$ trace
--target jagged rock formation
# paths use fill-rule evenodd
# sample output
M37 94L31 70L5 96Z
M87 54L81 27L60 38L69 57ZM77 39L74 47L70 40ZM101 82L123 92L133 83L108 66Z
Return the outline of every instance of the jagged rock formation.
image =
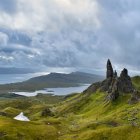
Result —
M111 64L110 60L108 60L107 65L107 78L103 83L103 88L100 88L104 91L109 93L108 99L113 101L117 99L118 98L120 94L129 93L133 93L134 89L133 85L132 84L130 76L128 75L128 71L125 67L122 71L119 78L117 75L117 74L116 70L113 74L113 75L112 77L113 68L111 68L112 65ZM109 75L110 72L110 77ZM110 69L109 67L110 66Z
M101 84L100 90L103 91L110 93L112 91L115 84L115 83L118 83L117 77L118 79L116 69L113 73L113 70L112 65L110 60L108 59L107 63L107 67L106 78ZM117 82L116 81L117 79Z
M84 91L82 92L85 93L93 93L97 91L101 86L101 83L99 82L95 83L94 83L90 86Z
M107 65L107 70L106 79L114 77L113 76L113 70L112 65L109 59L108 58Z
M106 78L102 83L101 81L101 85L100 90L103 91L108 91L110 87L110 86L112 83L112 82L114 75L112 65L110 60L108 58L106 69L107 67Z
M115 79L113 79L112 83L109 90L108 89L109 96L108 94L108 99L113 101L117 99L118 98L120 93L119 94L119 90L118 86L119 88L118 83L119 83L117 78Z
M115 78L117 78L117 73L115 69L113 76Z
M115 100L119 97L120 94L131 93L133 93L134 89L133 85L132 84L130 76L128 75L128 71L125 67L122 71L119 78L117 75L116 69L114 72L112 66L110 59L109 61L109 58L107 62L107 67L106 78L105 80L99 83L95 83L92 85L86 90L83 92L85 93L87 92L92 93L96 91L98 88L101 91L108 93L107 99L114 101Z
M120 75L119 79L118 77L119 83L118 87L120 92L128 93L132 93L134 89L133 85L132 84L130 76L128 76L128 70L124 68Z

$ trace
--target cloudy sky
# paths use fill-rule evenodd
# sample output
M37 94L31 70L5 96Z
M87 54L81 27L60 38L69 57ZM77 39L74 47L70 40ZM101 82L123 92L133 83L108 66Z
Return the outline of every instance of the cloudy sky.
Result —
M129 69L133 73L139 73L140 67L140 56L139 58L140 50L140 0L0 0L0 67L17 67L32 68L47 71L72 71L77 70L98 73L102 73L105 69L106 60L110 58L115 69L119 70L125 67Z

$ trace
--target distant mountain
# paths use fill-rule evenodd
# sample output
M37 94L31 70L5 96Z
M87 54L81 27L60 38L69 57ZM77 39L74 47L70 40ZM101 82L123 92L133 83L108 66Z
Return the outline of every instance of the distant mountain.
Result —
M5 67L0 67L0 74L26 74L35 72L35 71L31 69L21 68L9 67L3 68Z
M69 74L59 73L50 73L50 74L37 77L35 77L23 82L15 83L10 84L0 85L0 90L3 91L7 90L8 91L32 91L41 89L46 88L64 87L69 87L80 86L82 84L89 84L103 80L104 78L105 77L93 74L86 73L80 72L73 72Z
M38 83L42 82L51 83L49 82L53 83L52 82L68 83L82 83L86 84L84 83L88 84L103 80L104 77L102 76L97 75L93 74L86 73L82 72L73 72L69 74L59 73L51 73L47 75L40 76L38 77L32 78L25 82Z

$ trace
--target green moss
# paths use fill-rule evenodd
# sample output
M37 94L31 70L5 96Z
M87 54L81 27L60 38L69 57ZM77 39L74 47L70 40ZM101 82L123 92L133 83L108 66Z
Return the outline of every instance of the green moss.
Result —
M132 80L134 87L138 89L139 91L140 89L140 76L136 76L132 78Z

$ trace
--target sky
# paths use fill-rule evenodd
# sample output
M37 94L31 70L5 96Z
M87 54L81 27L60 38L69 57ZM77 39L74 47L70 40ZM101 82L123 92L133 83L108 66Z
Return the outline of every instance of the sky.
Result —
M126 67L133 74L139 74L140 68L140 17L139 19L140 11L140 0L0 0L0 67L5 67L32 68L38 71L68 72L75 71L81 71L102 74L105 72L107 59L110 58L113 64L114 69L119 71Z

